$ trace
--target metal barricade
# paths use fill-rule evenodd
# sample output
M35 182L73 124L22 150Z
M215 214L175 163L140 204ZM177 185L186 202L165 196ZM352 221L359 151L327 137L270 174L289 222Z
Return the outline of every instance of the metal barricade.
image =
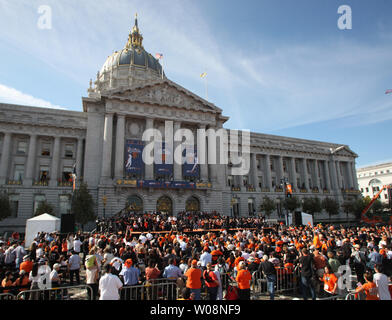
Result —
M172 280L164 279L157 279L153 281L146 281L146 283L141 285L129 286L124 286L120 291L120 299L123 300L177 300L178 296L178 290L176 281Z
M45 300L43 301L52 300L92 300L93 294L93 289L88 285L80 285L76 286L58 287L48 289L26 290L18 294L16 299L19 300Z
M16 296L14 294L8 293L0 293L0 301L11 300L16 300Z
M351 293L349 293L345 296L345 300L363 300L363 297L361 293L349 292Z

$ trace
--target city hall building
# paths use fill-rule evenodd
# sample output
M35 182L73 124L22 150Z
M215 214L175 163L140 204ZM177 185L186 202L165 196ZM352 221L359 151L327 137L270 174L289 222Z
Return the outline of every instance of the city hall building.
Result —
M77 184L85 181L94 199L98 216L112 215L127 207L139 212L163 211L175 214L181 211L217 211L225 215L246 217L260 212L260 205L266 196L277 201L277 210L274 215L281 213L279 204L285 198L280 182L285 178L292 184L294 195L300 198L317 196L321 198L332 197L340 202L358 195L358 186L355 164L356 154L345 145L276 136L250 132L250 169L248 175L232 175L233 166L230 158L228 164L179 163L169 164L144 164L140 157L146 144L142 137L145 130L155 128L165 137L165 123L172 120L175 133L178 129L188 129L196 135L198 129L221 129L229 118L223 115L221 109L166 78L159 61L143 48L143 39L136 20L125 47L108 57L94 82L90 81L88 96L82 98L83 110L79 112L5 104L0 104L0 192L8 192L14 214L0 223L2 230L24 230L25 221L32 216L41 201L47 201L54 207L57 217L70 212L72 191L72 171L76 163ZM214 144L207 139L203 142L207 147L206 152L220 152L220 143ZM325 213L319 219L329 219Z

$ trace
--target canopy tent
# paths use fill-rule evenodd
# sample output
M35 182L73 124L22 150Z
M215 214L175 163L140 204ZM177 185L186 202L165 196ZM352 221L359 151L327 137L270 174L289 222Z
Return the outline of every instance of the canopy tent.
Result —
M37 236L38 232L45 232L49 233L61 230L60 229L61 219L57 218L46 213L30 219L26 220L25 242L25 246L30 246L36 236Z

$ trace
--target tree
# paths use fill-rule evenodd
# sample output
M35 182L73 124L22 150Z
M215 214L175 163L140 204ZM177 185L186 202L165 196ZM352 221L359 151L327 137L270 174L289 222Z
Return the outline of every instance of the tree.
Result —
M52 205L45 200L45 201L40 202L34 214L34 216L38 216L43 214L46 213L54 216L54 209Z
M81 183L80 187L74 191L74 194L72 199L71 210L75 217L75 222L82 224L82 230L84 229L84 225L91 221L95 221L96 215L94 209L94 202L92 197L88 190L87 184Z
M346 214L347 220L348 222L348 216L350 213L354 213L355 206L355 202L353 201L345 201L341 206L341 207Z
M12 210L8 195L6 192L0 194L0 221L12 215Z
M286 197L283 203L285 209L292 212L296 210L297 208L301 207L301 203L298 197L293 196L288 198Z
M329 217L330 221L331 220L331 216L340 214L339 213L339 204L335 199L327 197L322 202L322 208L328 213Z
M321 212L322 208L320 199L316 197L311 197L313 198L305 198L303 204L302 208L304 212L312 215L312 217L315 213L320 212Z
M268 197L264 197L263 201L260 206L261 211L265 211L265 214L269 217L274 210L275 210L276 206L275 202L271 199Z

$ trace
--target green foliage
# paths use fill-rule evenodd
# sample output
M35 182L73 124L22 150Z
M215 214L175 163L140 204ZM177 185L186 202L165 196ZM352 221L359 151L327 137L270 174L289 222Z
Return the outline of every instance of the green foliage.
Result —
M301 207L301 203L299 199L296 197L295 196L288 198L286 197L283 203L284 208L292 212Z
M305 198L302 207L303 211L306 213L313 215L318 212L321 212L322 208L320 199L316 197L311 197L313 198Z
M55 216L54 211L54 209L52 205L45 200L45 201L40 202L34 214L34 216L38 216L46 213L51 215Z
M261 211L264 211L267 216L270 216L272 212L276 209L276 204L273 200L268 197L264 197L263 202L262 202L260 207Z
M12 210L8 195L6 192L0 194L0 221L12 215Z
M82 183L79 188L74 191L74 194L72 199L71 210L75 217L75 221L83 226L89 222L95 220L96 216L94 209L94 202L92 197L87 188L87 184Z
M339 213L339 204L335 199L327 197L328 198L323 199L322 204L322 208L328 213L329 217L333 216L334 215L338 215Z

